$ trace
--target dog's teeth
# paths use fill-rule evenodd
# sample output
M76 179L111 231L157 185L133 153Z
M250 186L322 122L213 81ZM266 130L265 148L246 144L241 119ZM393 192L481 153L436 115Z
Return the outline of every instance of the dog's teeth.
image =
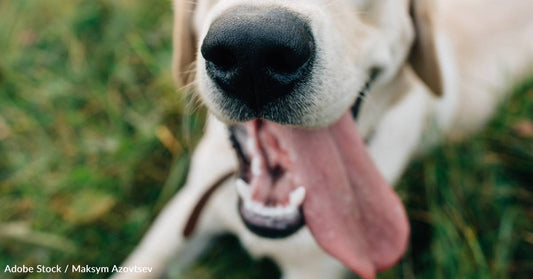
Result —
M291 206L293 205L285 206L267 207L260 203L252 200L244 200L244 207L250 212L254 214L263 218L275 219L278 218L289 218L295 215L298 211L297 207Z
M259 212L261 214L267 216L274 216L275 214L275 208L271 207L265 207L263 206Z
M262 203L254 202L252 205L252 206L257 213L265 214L267 208Z
M290 215L295 214L293 213L297 211L297 207L291 205L283 208L282 209L281 215L287 216Z
M283 214L283 208L280 206L276 206L278 207L272 208L272 214L276 216L279 216Z
M300 206L303 203L306 193L305 187L301 186L291 192L289 196L290 201L290 205L296 207Z
M252 200L249 204L249 206L254 212L258 213L263 211L263 207L260 203L253 201Z
M250 198L251 199L244 199L244 207L253 212L260 212L262 211L264 206L260 203L255 201Z
M263 218L271 220L282 218L294 218L298 213L298 207L302 204L305 197L306 189L302 186L301 186L291 192L289 197L290 203L285 206L278 205L274 207L266 206L263 203L253 200L251 196L250 186L246 182L241 179L237 179L236 184L237 192L242 199L244 208L251 214L257 218Z
M261 169L261 159L258 157L254 157L252 160L251 166L252 170L252 174L255 176L260 176L262 172Z
M242 199L246 200L250 200L251 198L251 194L250 187L245 181L241 179L237 179L236 182L236 188L239 195Z

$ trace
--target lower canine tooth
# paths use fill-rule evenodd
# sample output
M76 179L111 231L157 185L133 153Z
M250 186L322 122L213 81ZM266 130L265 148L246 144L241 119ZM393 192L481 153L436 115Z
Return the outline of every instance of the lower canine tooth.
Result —
M290 204L293 206L298 206L302 204L304 200L306 194L306 190L305 187L301 186L291 192L289 196Z
M252 210L258 213L262 212L264 207L260 204L256 202L252 201L251 204L251 206Z
M292 206L288 206L288 207L283 208L282 213L284 215L290 215L294 214L297 210L297 207Z

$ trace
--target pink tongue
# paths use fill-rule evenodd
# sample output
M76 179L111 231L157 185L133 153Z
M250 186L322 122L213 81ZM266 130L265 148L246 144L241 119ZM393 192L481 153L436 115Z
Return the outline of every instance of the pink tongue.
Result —
M370 156L351 116L348 112L332 125L319 130L305 130L277 125L277 135L283 139L284 150L290 150L290 155L294 165L294 172L299 177L307 192L303 207L306 223L317 242L324 250L342 262L349 268L364 278L373 278L377 272L385 269L395 264L405 252L409 233L409 226L405 211L399 198L391 187L384 179L374 164Z

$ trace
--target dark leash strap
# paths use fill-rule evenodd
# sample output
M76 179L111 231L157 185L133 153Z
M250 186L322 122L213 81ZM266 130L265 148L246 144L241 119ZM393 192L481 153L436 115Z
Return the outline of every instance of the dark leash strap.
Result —
M189 217L184 229L182 233L185 238L189 238L193 234L199 219L203 210L213 193L228 179L235 175L237 171L230 171L225 174L215 181L201 197L196 204L192 212Z

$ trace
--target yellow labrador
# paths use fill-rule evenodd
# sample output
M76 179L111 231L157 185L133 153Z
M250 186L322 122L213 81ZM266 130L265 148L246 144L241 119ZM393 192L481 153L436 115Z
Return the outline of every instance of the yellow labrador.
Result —
M521 0L290 0L175 0L174 63L176 78L181 86L189 79L211 113L204 137L196 150L186 185L167 206L125 265L153 267L155 272L148 274L116 274L128 278L153 277L163 272L169 259L175 255L184 263L195 256L209 237L222 232L231 232L237 235L244 246L253 256L269 256L279 264L284 278L339 278L348 269L365 278L374 278L375 274L392 266L401 258L407 247L409 228L406 212L391 186L399 177L412 156L436 143L439 138L461 137L475 130L485 122L509 85L524 75L533 60L533 2Z

